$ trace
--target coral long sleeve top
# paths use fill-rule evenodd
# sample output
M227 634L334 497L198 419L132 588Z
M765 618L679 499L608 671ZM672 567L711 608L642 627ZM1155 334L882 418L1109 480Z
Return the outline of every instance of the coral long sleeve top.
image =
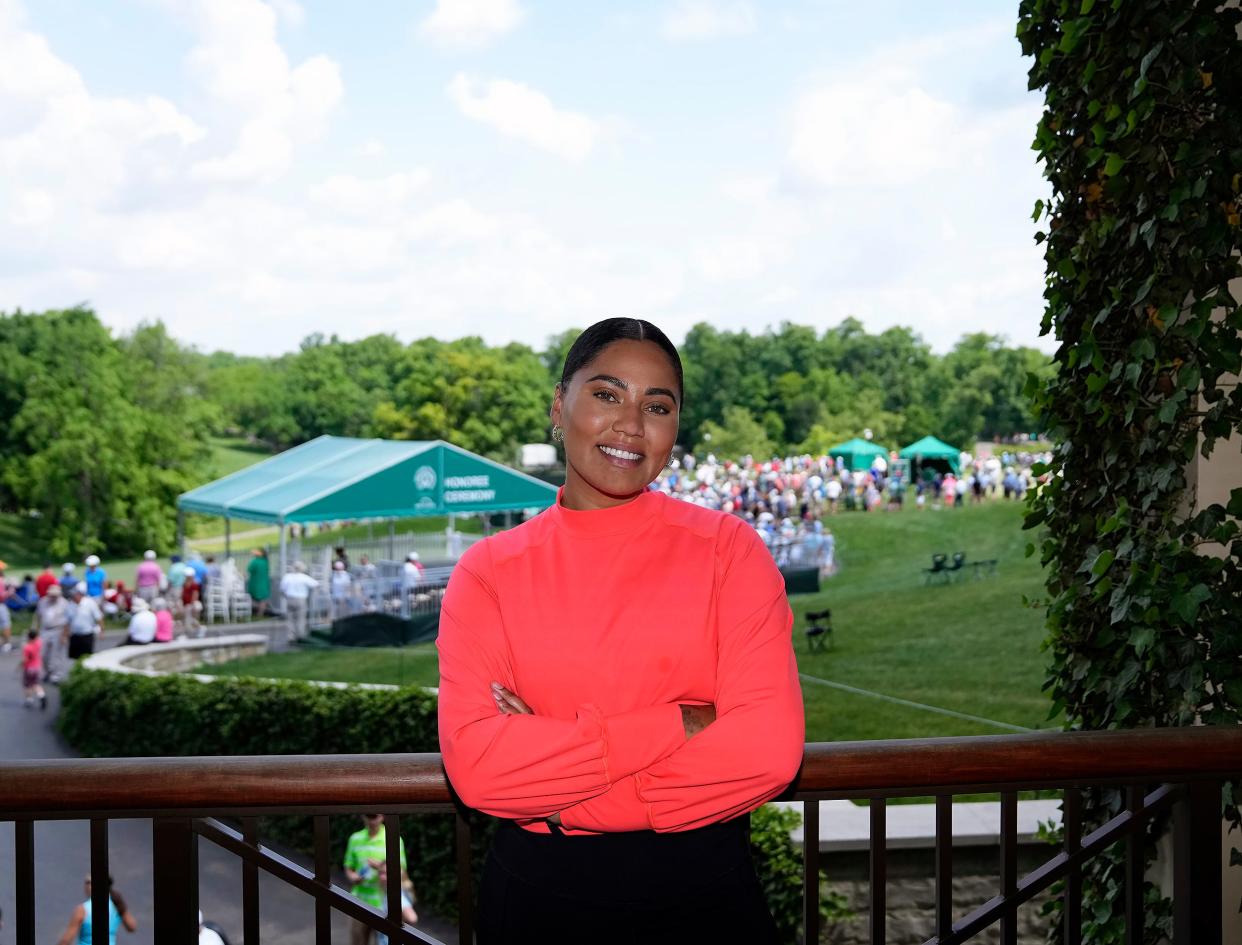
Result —
M473 545L457 564L443 600L439 636L439 737L446 771L459 796L471 807L546 833L545 819L559 811L565 832L683 831L745 814L775 796L793 779L803 755L804 712L791 639L792 618L781 577L760 537L740 519L694 506L650 491L628 503L600 511L572 511L558 503L529 522ZM717 720L690 740L685 736L679 703L715 705ZM492 680L513 690L532 708L534 715L500 715L490 690Z

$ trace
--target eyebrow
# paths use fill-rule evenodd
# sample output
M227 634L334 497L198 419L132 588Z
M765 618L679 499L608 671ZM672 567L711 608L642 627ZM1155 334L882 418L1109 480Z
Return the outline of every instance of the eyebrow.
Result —
M587 379L587 383L598 380L603 381L624 390L629 391L629 385L622 380L614 376L603 374L598 374ZM677 398L673 391L667 388L659 387L648 387L645 392L645 396L654 396L661 395L669 397L677 404Z

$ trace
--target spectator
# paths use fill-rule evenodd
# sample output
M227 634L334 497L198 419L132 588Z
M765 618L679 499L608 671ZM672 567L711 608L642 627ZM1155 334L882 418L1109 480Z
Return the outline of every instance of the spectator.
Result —
M124 645L148 645L156 639L158 627L157 615L153 612L147 602L140 598L134 602L134 611L129 623L128 632Z
M22 667L24 698L24 703L27 708L33 707L35 700L39 700L40 708L46 710L47 706L47 697L40 678L43 670L42 653L43 649L38 630L32 627L27 634L27 641L22 650Z
M269 598L271 594L269 564L266 552L263 548L257 548L252 551L250 560L247 567L247 592L255 603L257 616L261 617L265 615Z
M180 615L182 597L181 593L186 574L185 567L179 555L173 554L170 559L170 565L167 576L167 587L170 599L174 602L175 611Z
M181 570L183 579L181 583L180 598L182 606L183 624L186 633L198 637L204 636L205 631L199 619L203 606L201 598L201 586L197 578L196 571L192 565L184 565Z
M165 581L165 576L156 559L156 552L148 549L144 554L144 560L138 565L135 581L135 592L138 597L149 603L155 599Z
M207 584L209 577L208 565L204 560L201 554L197 552L192 552L186 566L192 569L195 579L201 588Z
M69 608L58 583L53 583L48 588L46 596L39 601L32 620L32 627L40 631L44 669L43 681L57 683L61 681L68 640Z
M37 605L39 597L34 576L26 573L23 577L22 583L8 596L7 605L11 611L18 611L33 610Z
M205 922L202 911L198 910L199 928L198 945L229 945L228 941L220 927L213 922Z
M90 945L96 941L92 924L92 886L91 877L87 876L85 880L86 900L74 909L68 926L57 945ZM117 929L123 925L128 932L132 933L137 930L137 923L129 911L124 900L112 884L110 875L107 879L109 896L109 913L107 923L107 940L110 945L115 945Z
M100 565L100 558L93 554L86 557L85 561L86 567L83 578L86 584L87 594L98 603L102 603L106 579L106 572Z
M154 641L160 643L173 641L174 635L174 620L165 598L157 597L150 607L155 614L156 626Z
M85 581L80 581L74 586L72 596L73 604L70 610L68 644L68 658L74 660L94 652L96 637L103 632L103 614L99 604L86 593L87 589Z
M47 596L48 591L51 586L58 583L58 579L52 568L51 563L45 561L43 565L43 569L38 576L35 583L39 599Z
M362 902L383 911L387 903L386 890L380 879L380 868L386 864L386 835L383 814L363 814L364 829L351 834L348 840L343 864L346 877L352 886L351 893ZM356 922L351 926L350 945L367 945L371 937L370 929L362 922ZM399 842L399 855L403 886L408 882L404 841Z
M0 637L3 641L0 651L6 653L12 651L11 632L11 614L8 606L9 590L5 577L6 565L4 561L0 560Z
M307 635L307 616L310 594L320 583L306 573L306 566L301 560L293 564L293 570L281 579L280 590L285 602L286 615L289 623L290 639L295 641L305 639Z
M353 593L353 577L347 569L345 561L339 558L334 561L330 582L330 593L332 605L332 616L334 620L347 616L351 609L351 600Z
M62 574L59 581L64 599L68 600L72 600L72 590L79 583L79 578L75 575L76 565L71 562L67 562L62 565Z

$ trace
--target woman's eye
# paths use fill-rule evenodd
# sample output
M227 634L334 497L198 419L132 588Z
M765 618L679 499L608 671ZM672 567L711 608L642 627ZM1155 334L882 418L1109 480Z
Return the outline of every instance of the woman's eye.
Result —
M595 391L594 395L596 398L616 401L616 399L612 392L605 389Z
M662 404L653 404L650 408L652 411L661 415L666 415L670 413L668 408Z

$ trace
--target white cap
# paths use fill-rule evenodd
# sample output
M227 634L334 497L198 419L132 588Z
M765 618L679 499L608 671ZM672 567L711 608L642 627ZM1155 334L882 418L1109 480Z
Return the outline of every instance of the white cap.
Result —
M185 565L183 571L186 576L192 577L196 576L196 572L194 568L189 565Z
M345 562L338 560L334 562L333 567L335 570L339 570L341 571L345 570Z
M155 550L148 550L144 552L144 560L155 560L157 556Z
M407 555L407 559L410 561L416 562L420 561L420 556L418 552L412 551Z
M87 590L85 581L79 581L71 588L71 593L85 595Z
M73 573L75 569L75 564L69 562L65 562L62 567L63 572L67 574Z
M147 610L149 606L145 599L138 597L134 597L131 604L131 610L136 613Z
M100 563L100 559L97 555L93 555L93 554L86 557L85 564L90 567L98 566Z

